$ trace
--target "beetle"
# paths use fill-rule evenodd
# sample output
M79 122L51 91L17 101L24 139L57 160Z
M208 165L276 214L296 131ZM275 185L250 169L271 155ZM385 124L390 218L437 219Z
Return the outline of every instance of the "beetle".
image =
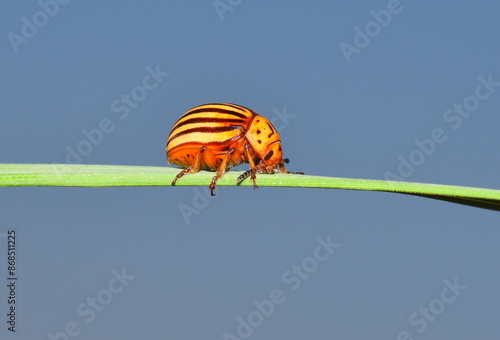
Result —
M280 136L271 122L254 111L240 105L223 103L213 103L196 106L182 115L172 128L169 135L166 148L168 163L185 168L172 180L172 186L183 176L188 173L195 173L202 169L216 172L209 187L211 196L215 196L214 190L218 179L222 177L227 170L242 163L250 163L250 168L237 178L238 183L250 176L255 188L257 188L256 173L267 174L279 172L285 174L295 173L286 170L285 165L288 161L283 155ZM295 174L304 174L299 171Z
M237 183L250 176L256 189L256 174L286 173L291 174L284 166L289 160L283 157L280 135L270 121L252 110L239 105L226 103L210 103L195 107L183 114L172 128L167 141L166 152L168 162L184 168L172 181L172 185L187 173L195 173L202 169L216 172L209 186L212 196L215 196L214 190L218 179L222 177L228 169L243 163L249 163L250 169L238 177Z

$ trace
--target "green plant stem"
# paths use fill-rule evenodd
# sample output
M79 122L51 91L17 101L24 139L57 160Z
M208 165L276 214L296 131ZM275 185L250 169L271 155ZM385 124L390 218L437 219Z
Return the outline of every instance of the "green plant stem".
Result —
M0 187L25 186L89 187L151 186L170 186L175 175L179 172L179 168L140 166L99 165L63 164L0 164ZM393 192L413 195L436 199L488 209L500 211L500 190L433 184L379 180L357 179L287 174L278 174L270 175L258 174L258 186L320 188ZM177 186L207 186L214 175L214 172L201 171L194 175L186 175L177 182ZM238 185L247 186L253 185L249 178L238 184L235 179L243 172L239 171L228 171L225 176L218 181L218 186L233 186Z

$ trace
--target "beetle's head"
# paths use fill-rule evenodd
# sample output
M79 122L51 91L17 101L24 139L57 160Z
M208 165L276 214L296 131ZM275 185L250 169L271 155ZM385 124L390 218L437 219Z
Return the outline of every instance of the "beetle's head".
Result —
M278 140L267 145L265 150L261 156L261 162L258 166L258 171L262 173L274 173L278 171L281 166L283 166L284 161L282 157L283 155L281 146L281 142Z
M280 137L277 131L270 121L260 115L256 115L252 121L246 133L246 137L255 152L258 156L261 162L258 166L258 171L262 173L275 173L283 162L282 155L282 151Z

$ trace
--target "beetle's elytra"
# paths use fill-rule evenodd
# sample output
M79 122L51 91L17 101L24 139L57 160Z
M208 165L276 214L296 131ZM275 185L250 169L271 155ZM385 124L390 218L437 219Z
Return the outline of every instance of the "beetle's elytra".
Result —
M223 176L226 170L242 163L250 163L250 169L237 178L238 183L249 176L256 188L256 173L292 173L287 171L284 164L289 160L282 158L282 150L280 136L269 120L249 109L239 105L223 103L214 103L198 106L184 113L174 125L169 135L166 147L166 151L168 162L184 168L172 181L172 186L183 176L188 173L196 173L201 169L217 172L210 184L211 193L213 197L217 180Z

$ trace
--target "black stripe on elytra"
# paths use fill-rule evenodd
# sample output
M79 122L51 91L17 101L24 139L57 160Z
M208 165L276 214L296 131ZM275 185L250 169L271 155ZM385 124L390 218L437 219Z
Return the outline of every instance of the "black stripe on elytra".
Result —
M177 149L181 149L185 147L193 146L197 147L201 145L206 146L215 146L213 147L229 146L241 139L244 135L238 135L223 141L215 141L205 142L193 141L182 143L168 150L169 153L174 153Z
M248 115L236 112L226 109L211 107L202 107L204 108L194 109L184 114L179 120L184 118L190 115L205 112L214 112L226 114L237 117L242 118L248 118Z
M225 123L244 124L246 121L242 119L218 118L202 117L198 117L200 118L193 118L187 119L176 125L175 128L176 129L180 127L188 124L209 123Z
M243 110L250 110L246 108L235 104L227 103L220 103L223 105L232 107L236 109Z
M234 108L237 109L245 111L248 111L252 113L252 115L258 115L257 113L252 110L242 106L240 106L236 104L224 103L223 105L229 106Z
M187 129L176 134L169 139L167 143L169 143L176 138L187 134L200 132L203 133L217 133L231 131L239 129L244 130L242 126L236 125L232 125L232 126L210 127L199 127L188 129Z

